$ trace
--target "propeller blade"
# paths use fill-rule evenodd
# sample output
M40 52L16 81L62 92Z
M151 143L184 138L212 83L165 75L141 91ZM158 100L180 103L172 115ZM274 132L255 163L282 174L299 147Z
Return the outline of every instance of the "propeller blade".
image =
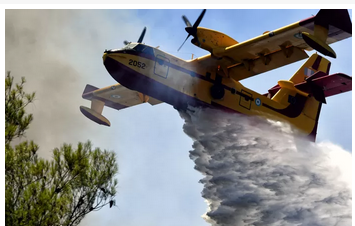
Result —
M185 15L183 15L182 18L184 21L187 27L192 27L191 23L189 21Z
M137 42L140 43L142 43L146 30L146 28L145 26Z
M201 13L198 18L195 22L193 26L192 27L190 22L184 14L182 17L182 18L186 25L185 29L188 34L187 38L185 40L178 50L179 51L182 47L186 41L189 37L189 36L193 36L194 40L193 38L192 42L195 43L195 40L198 44L198 46L201 46L201 44L197 36L197 27L198 27L200 23L203 18L206 11L206 9L204 9Z
M185 40L178 50L179 51L182 47L186 41L190 36L190 34L188 34L187 38Z
M127 45L131 42L128 42L126 39L123 43L126 45Z
M193 26L195 28L197 28L201 21L206 11L206 9L204 9L201 13L197 20L196 21Z

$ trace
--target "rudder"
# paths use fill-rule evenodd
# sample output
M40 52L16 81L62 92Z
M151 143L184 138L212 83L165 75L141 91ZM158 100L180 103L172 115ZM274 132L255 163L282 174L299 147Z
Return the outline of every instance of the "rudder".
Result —
M329 74L331 65L330 61L323 57L317 54L313 54L302 66L290 79L295 85L304 81L318 71L324 72L327 76ZM311 141L315 142L318 127L318 123L320 115L322 104L321 102L316 100L314 96L310 96L312 97L308 97L303 110L304 115L314 120L314 125L313 129L307 137Z
M328 75L330 70L331 63L326 59L315 53L303 64L300 68L290 79L294 84L297 84L302 82L306 80L309 76L313 75L313 74L318 71L322 71Z
M308 131L310 140L315 141L316 134L317 130L319 117L321 109L322 103L316 99L313 95L298 88L296 84L305 83L306 79L320 71L328 75L330 70L331 63L326 59L317 54L313 54L299 69L289 80L282 80L278 82L278 86L276 86L269 90L270 95L273 91L274 93L271 99L283 105L287 106L297 101L297 96L302 96L307 98L304 104L302 112L306 116L314 122L313 131Z

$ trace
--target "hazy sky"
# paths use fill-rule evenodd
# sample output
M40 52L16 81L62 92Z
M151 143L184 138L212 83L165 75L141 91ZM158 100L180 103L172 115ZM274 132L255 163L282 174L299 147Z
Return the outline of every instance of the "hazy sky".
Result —
M102 87L114 84L115 80L107 73L102 63L102 54L105 49L121 48L124 40L136 41L145 25L147 30L144 42L152 46L160 46L160 49L185 59L190 59L193 52L197 56L208 54L187 41L179 53L177 50L187 36L181 16L186 15L193 24L202 10L196 10L6 10L5 33L6 56L5 69L11 70L14 77L26 76L28 83L27 89L37 91L37 100L30 109L34 115L34 122L28 137L39 143L41 156L51 157L50 150L64 142L73 143L90 139L95 146L113 150L117 153L119 167L118 182L117 207L111 209L105 208L98 212L89 214L83 221L81 225L172 225L208 225L201 217L208 207L201 196L203 185L197 182L203 177L200 173L194 170L194 162L190 160L188 151L192 149L192 140L182 131L183 121L179 115L171 106L164 104L153 106L146 104L119 111L107 108L103 110L103 115L111 121L111 127L100 126L84 117L79 110L80 105L90 106L90 102L81 99L81 94L86 84ZM311 16L316 14L319 10L208 10L200 26L222 31L240 42ZM351 152L351 115L352 91L326 99L328 104L323 105L319 123L317 141L327 140ZM301 61L242 82L246 86L264 94L281 79L289 79L305 61ZM332 63L331 73L341 72L352 76L352 38L331 45L337 53L338 59L329 59Z

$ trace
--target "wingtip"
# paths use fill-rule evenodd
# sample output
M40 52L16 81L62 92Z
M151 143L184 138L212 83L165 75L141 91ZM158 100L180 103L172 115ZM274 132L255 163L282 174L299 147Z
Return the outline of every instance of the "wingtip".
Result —
M82 113L84 115L89 119L101 125L107 126L110 127L110 121L102 115L89 108L84 106L80 106L80 110Z
M100 88L98 88L89 84L87 84L83 92L83 96L85 94L96 90Z

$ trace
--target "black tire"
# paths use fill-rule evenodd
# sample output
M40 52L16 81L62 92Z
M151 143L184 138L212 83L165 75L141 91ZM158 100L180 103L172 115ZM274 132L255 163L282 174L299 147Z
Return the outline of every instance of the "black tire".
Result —
M213 99L217 99L219 100L223 98L225 94L225 91L222 85L215 85L217 84L213 85L210 89L210 92Z

